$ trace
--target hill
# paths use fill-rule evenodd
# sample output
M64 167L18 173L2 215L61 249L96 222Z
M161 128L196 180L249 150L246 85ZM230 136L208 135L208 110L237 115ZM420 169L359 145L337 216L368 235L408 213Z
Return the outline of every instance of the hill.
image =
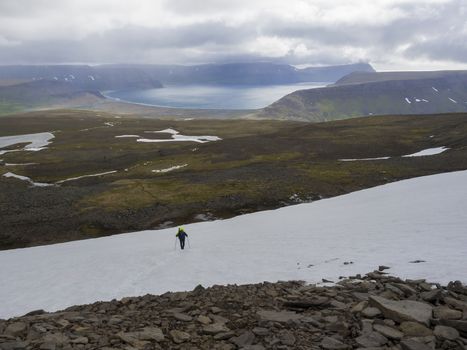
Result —
M71 106L89 105L103 100L104 96L97 90L87 90L73 84L65 82L42 80L25 82L8 86L0 86L0 115L21 111L25 109L52 108Z
M466 74L466 71L457 70L459 71L453 70L449 71L406 71L384 72L366 72L362 71L358 72L353 72L337 80L333 85L361 84L362 83L376 82L396 80L408 80L429 79L456 76L462 76Z
M409 72L397 75L384 74L352 75L347 79L343 79L335 85L323 88L296 91L282 98L255 115L261 118L286 119L309 121L327 121L361 116L397 114L405 115L442 113L467 111L467 71L452 73L433 73L431 78L418 78L417 74ZM411 78L406 80L393 80L403 76ZM366 82L372 79L379 81Z

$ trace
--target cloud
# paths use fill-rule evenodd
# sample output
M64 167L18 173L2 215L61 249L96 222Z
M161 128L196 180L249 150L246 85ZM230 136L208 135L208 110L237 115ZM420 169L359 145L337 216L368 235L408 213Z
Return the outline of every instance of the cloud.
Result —
M244 61L270 61L302 65L320 65L368 61L383 69L402 69L406 67L449 68L467 66L467 29L466 25L467 7L464 0L333 0L254 0L206 0L199 2L188 0L134 0L130 2L122 0L63 0L59 1L39 0L28 2L27 12L23 0L1 0L0 5L0 64L75 63L177 63L181 64Z

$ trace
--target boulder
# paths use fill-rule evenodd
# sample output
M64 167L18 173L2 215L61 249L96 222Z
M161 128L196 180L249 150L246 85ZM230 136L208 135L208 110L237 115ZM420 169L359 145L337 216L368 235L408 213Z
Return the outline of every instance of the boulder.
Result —
M27 324L23 322L14 322L7 326L5 330L5 334L11 335L16 337L24 333L27 329Z
M175 343L180 344L190 340L191 336L189 333L183 331L177 330L171 330L169 333L172 339Z
M254 333L250 331L244 331L240 336L234 337L233 337L229 340L236 345L240 348L241 348L248 345L252 345L255 340L256 337Z
M400 324L400 329L406 336L415 337L419 337L428 336L432 335L432 330L421 324L420 323L408 321L409 322L404 322Z
M370 305L378 308L386 318L389 318L397 322L410 321L414 321L422 323L428 326L432 317L432 311L433 307L427 304L420 302L408 300L395 301L376 296L370 296L369 301Z
M358 345L365 348L374 347L379 347L387 343L388 339L384 336L381 334L377 332L368 332L360 336L355 339Z
M401 332L391 327L383 325L378 324L374 324L376 325L373 325L373 329L384 336L390 339L399 340L403 338L404 334Z
M440 289L432 289L434 290L423 292L420 295L420 296L424 301L431 302L435 302L441 298L442 296L442 290Z
M450 340L455 340L459 338L460 336L459 332L455 329L454 328L445 326L437 325L434 330L434 335L438 338L440 338Z
M265 310L261 310L257 312L257 314L262 321L269 321L282 323L286 323L286 322L299 320L303 317L302 316L294 312L290 311L279 311Z
M444 300L445 303L456 309L463 311L467 311L467 302L455 299L456 298L449 297L445 297Z
M400 344L402 348L402 350L434 350L425 344L411 339L405 339L407 340L403 340Z
M364 317L371 318L377 317L377 316L381 315L381 311L377 308L373 307L367 307L361 312Z
M174 313L174 318L180 321L184 322L188 322L192 321L192 317L186 314L180 313Z
M230 329L226 327L224 323L212 323L214 324L205 325L202 329L202 331L204 334L213 335L223 332L227 332L231 330Z
M442 325L454 328L463 334L464 338L465 337L467 336L467 320L439 320L437 324Z
M434 318L439 319L453 320L457 320L462 319L463 315L462 311L454 310L444 306L442 306L434 308L433 312Z
M203 315L199 315L196 320L200 323L206 325L210 323L211 323L211 319L208 317Z
M323 337L325 338L321 341L320 345L323 349L330 350L344 350L349 348L350 347L346 344L334 338L328 337Z

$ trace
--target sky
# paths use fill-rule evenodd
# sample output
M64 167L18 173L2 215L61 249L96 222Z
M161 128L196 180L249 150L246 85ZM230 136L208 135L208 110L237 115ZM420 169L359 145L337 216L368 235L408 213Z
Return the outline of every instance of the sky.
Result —
M90 64L113 63L187 64L266 61L303 66L316 66L364 62L370 63L378 70L412 70L467 69L467 0L201 0L0 0L0 64L64 64L81 63Z

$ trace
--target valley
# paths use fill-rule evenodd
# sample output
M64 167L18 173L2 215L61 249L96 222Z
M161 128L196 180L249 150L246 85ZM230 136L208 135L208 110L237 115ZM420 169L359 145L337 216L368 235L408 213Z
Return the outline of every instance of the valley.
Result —
M37 133L50 133L54 135L44 150L23 152L24 144L11 145L3 148L0 160L0 210L2 214L1 249L7 249L98 237L117 233L174 226L178 224L222 218L304 202L309 202L411 177L467 169L467 115L453 114L421 116L377 116L314 124L300 122L174 118L165 120L92 111L56 110L1 117L0 122L1 137ZM445 147L444 151L430 156L402 157L436 147Z

